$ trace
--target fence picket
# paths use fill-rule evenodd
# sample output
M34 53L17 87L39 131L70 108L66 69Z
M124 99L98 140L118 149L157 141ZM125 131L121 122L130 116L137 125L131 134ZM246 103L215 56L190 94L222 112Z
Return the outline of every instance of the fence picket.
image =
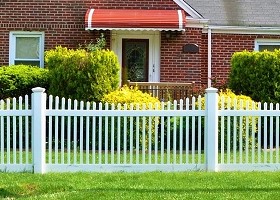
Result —
M115 125L114 127L115 121L115 119L112 115L111 120L111 164L114 164L115 163L114 158L115 160L115 152L114 154L115 148ZM115 110L115 104L111 104L111 110Z
M55 164L58 164L58 153L59 155L58 148L58 121L59 123L58 118L58 116L55 116L55 141L54 139L55 145ZM57 95L55 98L55 110L58 110L59 108L59 98Z
M80 149L79 153L80 157L80 164L83 164L83 149L84 139L83 137L84 133L83 128L84 128L83 124L84 120L83 122L83 116L80 116L80 121L79 125L80 127L79 136L80 144L79 142ZM80 110L84 110L84 103L82 100L80 103Z
M92 164L96 164L96 128L95 130L96 124L96 118L94 115L92 118ZM93 111L97 110L96 109L96 103L94 102L92 106Z
M49 119L48 134L48 163L51 164L52 164L52 128L53 130L52 125L52 116L49 116L48 119ZM52 110L53 108L53 97L51 94L49 97L49 110Z
M245 139L246 143L245 151L246 153L245 152L246 161L244 162L248 163L249 161L249 118L250 117L246 116L246 141ZM246 101L246 110L249 110L249 101Z
M183 162L183 117L181 117L183 116L179 117L179 126L180 124L179 131L179 164L182 164ZM184 102L184 101L182 98L179 103L179 110L183 110Z
M188 115L186 118L186 141L185 140L186 144L186 149L185 147L186 155L186 164L189 164L189 135L190 137L189 128L189 121L190 119ZM186 113L189 112L190 105L189 100L189 98L187 98L186 101L186 111L185 111Z
M221 136L220 134L221 139L220 143L221 151L221 163L224 164L224 160L225 156L224 151L225 149L224 144L225 140L224 135L225 126L224 125L225 121L225 117L223 116L221 116L221 129L220 127ZM221 110L225 110L225 106L224 108L225 102L225 98L223 95L221 98Z
M121 118L119 115L117 118L117 164L120 164L121 150L121 133L120 135L121 131ZM117 104L117 110L120 111L121 109L121 104Z
M142 123L142 128L141 126L142 130L142 164L145 164L146 163L145 159L146 145L146 118L144 115L142 119L143 120ZM142 104L142 110L146 111L146 104L144 104L146 103Z
M133 128L134 118L131 116L130 115L129 122L129 128L130 126L129 131L130 129L129 134L130 139L129 144L129 150L130 154L129 159L129 163L132 164L133 162L133 145L134 147L133 141L134 133L133 135L134 130ZM130 107L129 110L133 110L133 106L135 105L131 104L130 103Z
M167 164L170 164L170 141L171 143L170 138L170 116L168 116L167 119ZM167 110L170 110L171 106L170 100L167 104Z
M233 118L233 163L236 164L237 150L237 118L235 115ZM234 105L233 109L236 110L238 109L237 104L237 100L235 97L234 101L233 105L234 103Z
M104 143L105 141L105 147L104 145L105 151L104 150L105 155L105 164L108 164L108 131L109 133L108 129L109 127L108 118L106 115L105 120L105 139ZM108 103L105 103L105 110L108 110Z
M123 118L124 127L123 125L123 161L125 165L127 162L127 125L126 127L127 122L127 118L125 115ZM124 111L128 110L127 109L127 104L124 104Z
M273 163L273 141L274 129L273 125L274 117L270 116L270 121L269 136L269 149L270 159L270 163ZM273 105L274 104L270 103L270 107L269 110L273 110Z
M29 116L25 116L25 153L26 157L25 155L26 158L25 163L29 164L27 163L29 163L29 133L31 133L32 129L30 132L29 125ZM28 95L25 95L25 102L24 100L25 106L25 110L26 112L29 108L28 105L29 107Z
M262 118L260 115L258 118L258 134L257 138L258 136L257 142L258 140L257 150L258 148L258 163L261 163L261 136L262 132L261 128ZM261 109L262 105L259 101L258 106L258 110L259 112L262 108Z
M17 124L16 116L13 116L12 119L13 122L12 123L13 129L12 127L12 131L13 139L12 137L13 143L13 164L16 164L17 162L17 148L16 150L17 143L16 122ZM16 98L13 98L12 106L12 110L15 111L16 109L17 101L16 103Z
M65 117L63 116L61 116L61 137L60 135L61 141L61 147L60 145L61 151L61 163L63 164L65 163L64 159L65 143L65 134L64 136L65 132ZM65 110L65 98L62 98L61 105L61 110Z
M243 121L243 119L244 121L243 116L239 116L239 128L240 126L239 131L240 132L236 134L239 134L239 141L236 142L239 142L239 162L240 164L243 163L243 127L244 129ZM243 109L243 100L241 99L239 100L240 108L239 110L242 111Z
M6 131L7 137L7 164L10 164L11 162L11 154L10 150L11 146L11 141L10 134L11 136L10 132L11 134L10 127L10 116L7 116L7 133ZM10 110L10 99L7 99L7 110Z
M164 152L165 154L164 145L164 141L165 143L164 136L165 127L164 125L165 119L164 121L164 116L162 116L160 117L161 121L161 139L160 137L161 143L160 151L161 153L161 159L160 163L163 164L164 164L164 158L165 160ZM165 109L165 105L164 102L161 102L161 110L164 110Z
M195 122L195 118L197 117L193 116L192 117L192 164L196 163L195 162L195 141L196 143L195 136L195 127L196 129ZM195 109L196 98L194 97L192 97L192 111L196 110Z
M228 165L231 161L230 162L231 152L231 143L230 145L231 140L230 135L231 137L231 116L228 116L227 119L227 163ZM229 96L227 99L227 110L230 110L231 100Z
M152 118L150 115L148 118L148 163L151 164L152 162ZM152 105L150 102L148 105L148 110L152 110Z
M103 120L101 116L100 116L98 120L99 127L98 130L98 164L102 164L102 145L103 147L102 142L102 134L103 126L102 128ZM98 110L103 110L103 104L101 103L99 103L99 107Z
M140 144L140 140L139 136L140 138L139 132L140 128L139 124L140 120L138 116L136 118L136 164L139 164L139 156L140 152L139 152L140 150L140 146L139 148ZM137 102L136 107L136 112L139 111L139 105Z
M74 132L74 136L73 140L74 138L73 149L74 159L73 164L77 164L77 116L74 116L74 122L73 120L74 125L73 128L74 126L73 134ZM78 106L78 104L77 100L74 100L74 110L77 110Z
M89 164L89 159L90 155L89 148L90 139L89 134L89 128L90 124L89 117L88 115L86 118L86 164ZM86 110L89 111L90 109L90 102L87 102L86 105Z
M71 162L71 118L69 115L67 118L67 164L70 164ZM71 111L72 106L72 102L71 99L68 99L67 108L68 111Z
M173 117L173 121L174 119L173 124L173 163L176 163L176 154L177 156L176 150L177 140L176 142L177 136L177 117L175 117L177 116ZM177 102L175 99L173 105L174 106L173 110L176 111L177 109Z
M256 125L256 117L253 116L252 119L252 137L251 135L252 139L252 163L255 163L255 141ZM254 101L252 104L252 109L255 110L256 106Z
M264 150L263 148L264 154L264 163L267 163L267 116L264 116ZM267 103L264 103L264 110L267 110Z
M23 162L23 137L22 122L22 116L19 116L19 142L18 140L19 144L19 164L22 164ZM19 100L19 108L17 109L22 110L22 98L20 95Z
M158 116L155 116L155 125L154 129L155 133L155 139L154 143L155 153L155 164L158 164L158 124L159 126L158 122L159 118ZM157 102L155 105L155 110L158 110L159 109L159 105Z

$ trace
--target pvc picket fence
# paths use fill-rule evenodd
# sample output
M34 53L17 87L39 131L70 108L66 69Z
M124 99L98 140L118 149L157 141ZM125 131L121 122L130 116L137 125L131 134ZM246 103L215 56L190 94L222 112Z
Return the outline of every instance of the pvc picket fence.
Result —
M56 172L91 171L99 172L120 171L130 172L134 171L138 172L147 171L185 171L189 170L226 171L278 170L280 166L279 161L279 105L270 104L268 109L266 104L251 105L247 102L240 102L230 99L221 99L226 102L234 101L235 109L218 107L218 100L217 89L211 88L206 89L206 100L201 97L159 104L154 108L150 105L118 105L84 102L56 97L46 95L43 88L34 88L31 101L26 95L25 98L1 100L0 105L0 171L26 171L38 173ZM247 106L244 110L239 109L238 104L243 104Z

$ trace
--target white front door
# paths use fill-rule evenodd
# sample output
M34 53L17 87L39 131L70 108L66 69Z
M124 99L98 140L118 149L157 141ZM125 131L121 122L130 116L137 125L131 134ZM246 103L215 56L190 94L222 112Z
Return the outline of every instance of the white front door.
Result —
M111 49L115 52L118 57L120 63L121 69L121 77L120 84L125 83L127 80L143 82L149 81L150 82L155 82L160 81L160 31L117 31L113 30L112 33Z

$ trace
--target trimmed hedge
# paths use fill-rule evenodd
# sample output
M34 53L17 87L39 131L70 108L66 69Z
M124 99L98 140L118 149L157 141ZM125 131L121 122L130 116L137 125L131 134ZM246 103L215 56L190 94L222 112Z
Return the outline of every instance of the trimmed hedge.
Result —
M280 50L276 50L273 52L266 51L262 52L250 52L246 51L234 53L231 60L231 71L229 77L229 86L235 93L250 96L253 100L263 102L274 102L272 103L280 102Z
M87 101L92 101L99 102L103 96L118 88L119 84L119 73L120 67L116 55L112 51L106 50L98 50L89 52L84 49L76 49L78 50L69 49L59 46L54 49L46 52L45 60L46 66L50 71L50 84L49 93L55 96Z
M38 87L42 87L47 89L49 85L49 72L47 69L39 68L34 66L20 65L13 65L11 66L4 66L0 67L0 99L4 99L12 97L17 97L27 95L25 94L30 95L32 92L31 88Z

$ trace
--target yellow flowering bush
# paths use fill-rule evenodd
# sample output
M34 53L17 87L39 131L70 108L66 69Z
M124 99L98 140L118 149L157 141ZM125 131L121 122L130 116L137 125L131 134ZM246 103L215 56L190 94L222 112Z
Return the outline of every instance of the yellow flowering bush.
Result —
M141 91L136 88L130 88L127 86L123 86L123 87L104 96L102 100L103 103L115 104L115 107L117 107L117 103L121 105L121 109L125 109L124 108L125 103L127 105L127 109L129 110L132 104L133 110L135 110L137 105L139 106L139 110L144 110L143 105L145 105L147 111L149 109L153 110L156 109L160 109L160 102L157 98L153 97L149 94ZM142 128L143 124L142 117L140 117L139 124L139 137L140 135L139 141L139 145L143 144L143 139L145 142L146 150L149 144L149 130L151 129L152 136L150 141L154 142L155 136L155 129L158 127L155 127L158 121L158 117L152 117L152 120L151 127L149 127L149 120L150 119L146 118L145 125L145 139L142 138L142 134L143 132ZM136 138L136 122L134 118L133 125L133 136L134 144L135 146ZM121 138L123 138L123 134L127 134L127 138L129 138L130 134L130 127L129 120L128 118L127 128L127 132L125 133L121 133ZM121 126L121 131L123 131L124 125L123 120Z

